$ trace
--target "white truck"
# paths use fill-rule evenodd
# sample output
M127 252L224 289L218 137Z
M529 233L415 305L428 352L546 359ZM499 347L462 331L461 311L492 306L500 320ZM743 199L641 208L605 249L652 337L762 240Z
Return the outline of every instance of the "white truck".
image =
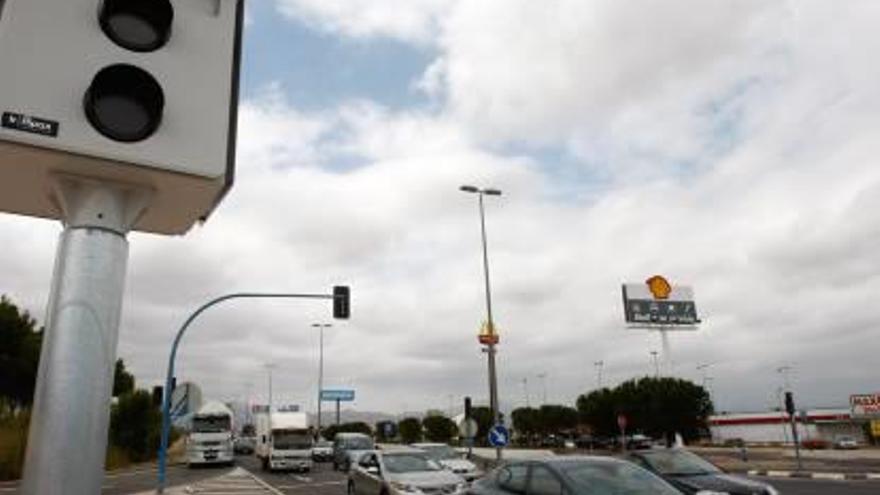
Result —
M256 454L260 461L264 470L286 470L311 471L313 464L312 458L313 438L313 433L309 425L308 418L305 412L273 411L269 413L261 413L256 416L257 441Z
M233 412L225 405L216 401L209 401L202 405L196 413L192 416L189 430L186 440L186 458L189 466L204 464L233 464L234 460L232 435L233 429Z

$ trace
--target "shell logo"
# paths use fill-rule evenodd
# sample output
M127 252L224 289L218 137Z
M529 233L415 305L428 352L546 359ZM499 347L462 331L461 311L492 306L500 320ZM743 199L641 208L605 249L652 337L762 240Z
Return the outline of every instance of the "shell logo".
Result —
M650 292L651 292L655 299L667 299L672 291L672 288L669 282L663 277L659 275L655 275L646 280Z

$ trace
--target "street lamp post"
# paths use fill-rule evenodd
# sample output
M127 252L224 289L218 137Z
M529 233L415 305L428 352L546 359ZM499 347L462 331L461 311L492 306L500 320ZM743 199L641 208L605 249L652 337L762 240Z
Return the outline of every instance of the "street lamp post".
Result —
M481 230L486 300L487 316L487 323L490 334L495 332L492 310L487 247L487 239L485 221L484 203L483 199L485 195L494 196L501 196L501 190L487 188L481 189L474 186L464 185L460 187L461 191L478 195ZM501 423L498 404L496 365L495 361L496 349L496 344L491 341L487 345L490 401L490 408L494 422ZM501 460L501 448L495 450L497 459Z
M547 403L547 381L546 383L547 373L545 372L537 375L537 377L541 380L542 384L542 389L543 393L542 400L542 405Z
M332 327L332 324L327 324L315 323L311 325L314 328L318 328L320 333L319 354L319 367L317 405L317 435L319 439L321 437L322 421L322 400L321 396L323 388L323 353L324 333L324 329Z
M596 367L597 371L597 388L600 389L602 388L602 374L604 363L603 359L598 361L594 362L594 366Z

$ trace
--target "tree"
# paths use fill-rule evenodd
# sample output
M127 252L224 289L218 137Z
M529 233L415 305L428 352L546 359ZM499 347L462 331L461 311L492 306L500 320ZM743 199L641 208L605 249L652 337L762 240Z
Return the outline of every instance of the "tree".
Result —
M622 414L628 418L628 431L639 432L656 438L661 437L669 438L675 433L680 433L685 439L690 440L700 437L705 431L707 418L713 413L713 407L708 392L703 388L686 380L665 377L661 378L646 377L625 382L612 390L603 389L578 398L577 405L582 419L593 427L594 431L600 435L611 436L619 433L616 421L617 415Z
M512 416L513 426L520 438L524 439L526 444L530 443L531 438L538 434L539 430L539 413L538 409L527 407L513 409Z
M425 434L426 439L431 442L449 443L453 437L458 433L458 426L450 419L444 416L431 415L423 419L422 424Z
M553 434L557 434L575 429L578 423L578 411L571 407L559 405L542 405L538 411L537 418L538 428L539 432L546 435Z
M123 359L117 359L115 365L113 389L112 396L117 397L132 392L135 388L135 379L133 375L127 371Z
M33 398L42 340L42 328L38 329L36 321L26 311L22 311L5 296L0 296L0 407L4 401L14 409L30 405Z
M398 427L399 434L403 443L409 444L421 441L422 437L422 423L416 418L411 417L403 419L399 422Z
M118 401L111 411L110 434L110 441L115 445L125 450L130 459L136 463L150 459L156 453L159 442L161 427L161 412L153 406L151 394L144 390L137 390L120 396Z
M479 406L475 407L472 407L471 414L471 418L477 422L478 428L477 436L475 438L476 442L481 445L485 445L488 441L488 435L489 429L493 426L495 422L490 409L484 406Z

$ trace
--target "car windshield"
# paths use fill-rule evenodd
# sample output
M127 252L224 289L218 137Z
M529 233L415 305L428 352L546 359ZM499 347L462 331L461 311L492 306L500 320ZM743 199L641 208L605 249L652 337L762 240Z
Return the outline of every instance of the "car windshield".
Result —
M449 460L458 459L459 457L455 450L446 445L441 445L437 446L427 446L421 447L431 459L436 460Z
M391 473L409 473L414 472L437 471L440 469L436 464L429 460L427 456L421 454L408 453L404 454L394 454L384 456L384 462L386 470Z
M645 470L631 464L622 462L585 462L568 464L561 470L577 488L577 494L603 495L640 495L644 494L659 495L680 495L680 492L661 479Z
M345 439L342 443L342 447L346 450L373 450L374 446L372 441L366 437L356 437Z
M310 436L301 434L279 433L275 433L273 436L273 448L281 450L304 450L312 448L312 440Z
M230 417L225 415L223 416L207 416L195 417L192 422L192 431L199 433L207 433L228 431L230 428Z
M691 475L712 474L720 472L718 468L707 461L690 452L682 450L661 450L640 455L652 468L658 472L665 475Z

